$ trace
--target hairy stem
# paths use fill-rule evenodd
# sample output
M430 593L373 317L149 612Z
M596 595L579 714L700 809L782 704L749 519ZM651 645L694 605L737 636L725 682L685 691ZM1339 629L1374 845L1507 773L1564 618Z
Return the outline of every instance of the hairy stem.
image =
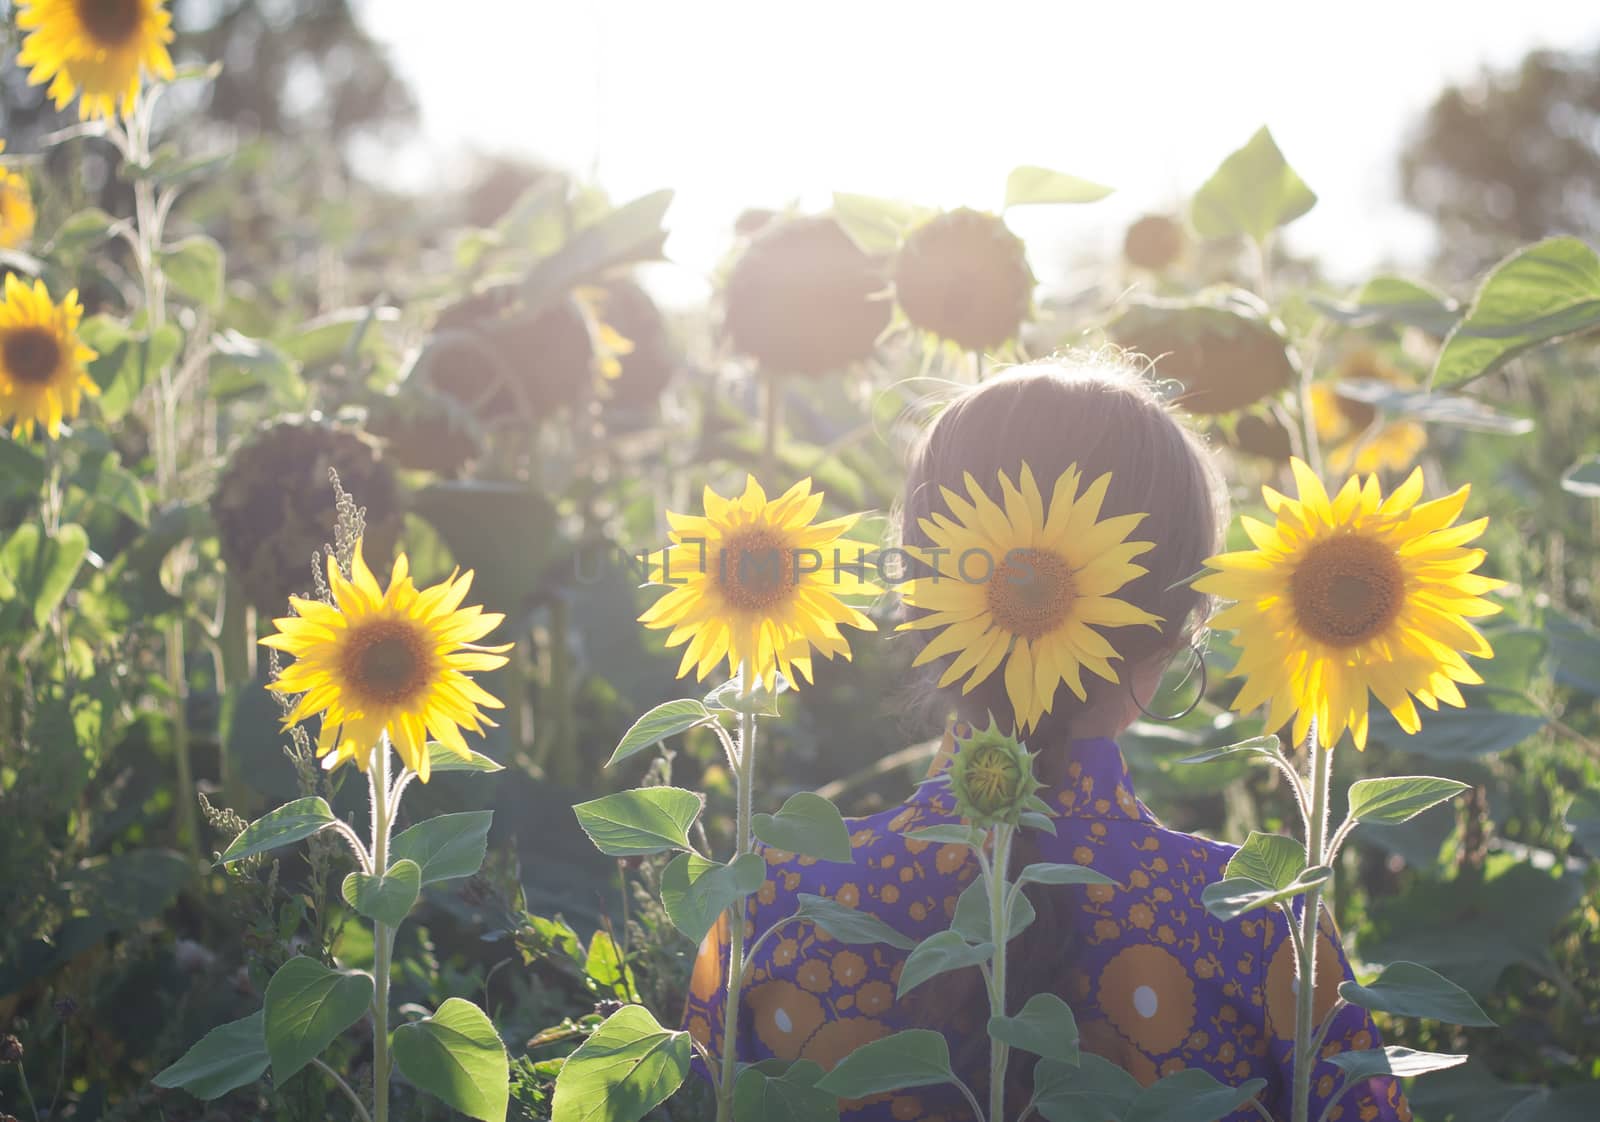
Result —
M374 1122L387 1122L389 1085L388 1006L394 930L381 922L374 921L373 1077L374 1085ZM375 750L377 759L373 760L368 771L372 804L372 868L379 877L387 870L389 862L388 845L394 807L389 798L389 742L385 733Z
M1296 996L1295 1044L1293 1058L1292 1122L1309 1122L1309 1105L1312 1073L1316 1063L1313 1040L1317 934L1322 884L1307 889L1300 922L1301 934L1299 945L1299 987ZM1307 868L1324 864L1331 767L1331 749L1319 745L1316 724L1313 719L1307 738L1307 751L1310 758L1310 785L1311 807L1306 852Z
M718 1085L718 1122L732 1122L732 1103L737 1064L737 1038L741 991L745 964L745 901L741 899L727 910L730 929L730 940L721 1073ZM752 790L754 771L756 719L754 713L741 711L738 720L738 754L736 771L737 801L734 860L751 851ZM739 673L740 693L745 693L751 683L748 667L741 665Z
M995 827L993 865L985 870L990 908L991 934L995 947L991 970L991 1016L1006 1016L1007 958L1007 944L1009 940L1009 902L1006 879L1013 828L1003 824ZM1003 1119L1009 1045L991 1036L990 1089L989 1122L999 1122Z

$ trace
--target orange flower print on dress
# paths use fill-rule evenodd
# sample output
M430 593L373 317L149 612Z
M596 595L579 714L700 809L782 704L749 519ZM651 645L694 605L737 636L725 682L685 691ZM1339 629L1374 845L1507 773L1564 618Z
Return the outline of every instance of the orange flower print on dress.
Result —
M823 1023L825 1015L822 1005L815 996L785 981L774 980L751 987L747 992L746 1001L755 1014L754 1023L758 1038L778 1058L789 1060L798 1059L805 1044Z
M880 1016L892 1007L894 1000L894 991L888 984L881 982L871 982L861 987L857 995L857 1008L864 1014L871 1016Z
M801 986L814 993L827 993L832 987L832 977L827 962L813 958L803 963L798 972L798 981Z
M1097 996L1100 1005L1113 1025L1126 1037L1148 1053L1159 1054L1177 1048L1191 1031L1195 1015L1195 996L1193 982L1185 966L1166 950L1147 944L1129 946L1118 953L1106 966L1101 975Z
M833 977L839 986L848 989L858 986L866 977L867 969L865 960L857 953L850 951L841 951L833 956L830 966Z
M800 1053L800 1057L814 1062L829 1071L841 1060L857 1049L889 1034L889 1029L883 1021L869 1017L849 1017L832 1021L820 1028L805 1044Z
M1292 941L1286 939L1278 947L1267 967L1265 986L1268 1016L1272 1030L1280 1040L1292 1040L1294 1033L1297 986L1297 957ZM1345 979L1337 951L1324 926L1318 935L1314 1021L1319 1024L1338 998L1337 987Z

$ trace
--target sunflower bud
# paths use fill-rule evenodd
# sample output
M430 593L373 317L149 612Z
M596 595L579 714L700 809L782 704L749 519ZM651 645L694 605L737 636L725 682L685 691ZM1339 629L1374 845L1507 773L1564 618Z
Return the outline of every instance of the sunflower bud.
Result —
M20 1063L25 1055L22 1043L16 1035L8 1033L0 1037L0 1063Z
M1177 220L1164 215L1152 214L1138 219L1127 230L1124 242L1124 256L1129 263L1137 267L1159 272L1173 265L1183 253L1186 239L1183 228Z
M956 812L977 826L987 827L1002 823L1016 825L1024 812L1029 809L1041 784L1036 781L1032 768L1032 756L1016 738L1000 732L992 717L987 729L975 729L969 737L960 740L951 770L951 788L956 800Z
M1193 415L1216 415L1234 412L1276 395L1296 382L1300 371L1280 328L1264 305L1250 293L1233 291L1209 294L1196 301L1153 300L1132 305L1109 329L1115 343L1153 359L1155 378L1175 380L1183 389L1175 401Z
M1015 338L1031 311L1032 292L1036 281L1027 262L1023 242L996 216L964 207L935 216L910 233L895 260L894 279L896 298L910 323L969 351L992 350Z

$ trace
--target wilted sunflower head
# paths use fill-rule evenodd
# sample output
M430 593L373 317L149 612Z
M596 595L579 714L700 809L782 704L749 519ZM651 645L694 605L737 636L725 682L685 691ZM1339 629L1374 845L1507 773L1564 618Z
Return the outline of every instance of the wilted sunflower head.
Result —
M1129 263L1137 267L1154 271L1161 271L1173 265L1182 255L1186 241L1184 229L1179 221L1166 215L1153 214L1141 217L1128 228L1124 242L1124 256Z
M29 85L50 82L48 93L59 110L81 93L80 118L111 118L119 111L125 115L131 113L145 71L169 81L176 74L167 47L174 37L164 0L21 0L16 18L19 29L28 32L16 62L29 69Z
M1257 456L1275 463L1287 463L1293 453L1293 442L1290 432L1278 418L1271 413L1248 412L1240 415L1231 429L1222 429L1223 438L1229 447Z
M766 372L816 377L838 371L871 357L891 315L891 306L883 292L886 284L882 262L860 249L830 214L772 219L761 225L730 271L724 295L724 332L734 350L755 359Z
M253 605L262 613L280 613L291 595L306 591L314 584L310 568L314 554L323 548L336 517L335 494L329 483L329 468L336 470L345 488L366 507L366 541L372 553L386 557L397 539L401 518L398 486L390 467L371 443L354 432L311 419L283 421L265 428L235 451L221 474L211 505L223 559Z
M896 300L911 324L969 351L993 350L1015 338L1030 313L1035 279L1027 262L1024 244L997 215L962 208L938 214L910 232L896 257L893 276Z
M1034 793L1044 785L1036 780L1033 770L1033 756L1017 738L1001 732L992 716L988 728L974 729L966 738L957 738L955 756L950 769L950 787L956 801L956 812L974 825L986 827L1002 824L1017 825L1023 812L1044 809Z
M1229 292L1194 302L1155 300L1131 305L1109 330L1115 342L1152 360L1156 377L1180 382L1183 391L1174 400L1191 414L1206 415L1229 413L1270 397L1293 385L1298 376L1297 362L1278 328L1260 301L1244 292Z
M558 410L588 399L593 391L596 354L587 317L575 297L566 296L533 310L522 305L517 285L501 285L455 303L440 313L423 366L430 385L451 396L488 423L509 417L541 419Z

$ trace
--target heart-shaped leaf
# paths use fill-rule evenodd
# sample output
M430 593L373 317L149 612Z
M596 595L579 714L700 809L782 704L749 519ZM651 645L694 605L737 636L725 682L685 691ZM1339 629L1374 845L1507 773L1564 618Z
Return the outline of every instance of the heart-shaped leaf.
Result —
M1095 202L1113 193L1113 188L1067 174L1040 167L1026 166L1015 167L1008 175L1005 193L1005 207L1030 204L1074 204Z
M747 1067L738 1075L734 1095L734 1116L739 1119L758 1119L762 1122L839 1122L839 1108L834 1096L818 1090L815 1085L823 1075L822 1067L811 1061L797 1060L786 1065L779 1061L768 1061Z
M460 998L449 998L431 1016L396 1028L393 1034L393 1057L401 1072L412 1083L466 1116L488 1122L504 1122L509 1101L509 1068L506 1049L491 1021L475 1004Z
M1252 831L1246 841L1228 862L1225 871L1225 877L1252 880L1272 889L1283 889L1295 880L1305 868L1304 846L1287 836Z
M950 928L967 941L974 944L994 942L990 919L990 905L984 881L980 878L973 881L959 896ZM1014 938L1029 926L1037 916L1035 910L1025 894L1018 892L1012 900L1008 925L1010 938Z
M1275 229L1305 214L1316 204L1317 197L1286 161L1267 128L1261 128L1244 147L1229 155L1208 181L1195 193L1191 206L1191 218L1197 232L1207 239L1245 234L1259 242Z
M342 897L360 914L392 928L400 926L420 895L422 870L414 860L402 858L395 861L386 873L378 876L354 871L346 877L342 886Z
M476 811L442 815L415 825L395 837L391 843L391 856L394 861L408 859L419 865L422 886L445 880L471 876L480 868L487 852L487 837L492 821L493 811Z
M668 738L716 719L703 702L692 699L682 699L667 702L648 711L636 721L620 741L606 766L613 765Z
M1187 1068L1157 1081L1144 1089L1122 1116L1122 1122L1212 1122L1230 1115L1265 1088L1266 1080L1259 1078L1248 1080L1236 1086L1225 1086L1201 1068Z
M944 1083L954 1079L946 1040L940 1032L912 1028L857 1047L818 1082L817 1088L837 1097L854 1099L893 1090L907 1089Z
M1292 899L1313 887L1326 883L1333 873L1329 866L1321 865L1304 870L1289 884L1280 888L1275 888L1250 878L1229 878L1206 885L1202 893L1202 901L1208 912L1218 919L1229 920L1252 911Z
M255 1081L266 1071L269 1061L263 1024L264 1012L258 1011L245 1018L222 1025L210 1031L177 1061L156 1075L152 1081L157 1086L165 1088L183 1088L201 1100L211 1100Z
M609 1016L568 1058L556 1079L551 1122L636 1122L679 1088L689 1073L693 1047L688 1033L664 1029L643 1006L628 1005Z
M319 797L306 797L283 805L247 826L222 854L221 863L226 864L302 840L332 825L337 821L326 801Z
M1117 1065L1093 1053L1082 1053L1077 1065L1042 1058L1034 1068L1034 1102L1039 1113L1050 1122L1083 1122L1087 1120L1120 1119L1124 1111L1141 1093L1142 1087L1133 1076Z
M1074 1065L1079 1063L1079 1031L1070 1007L1058 996L1046 992L1031 996L1016 1016L992 1016L987 1024L990 1036L1012 1046L1051 1060Z
M575 805L574 810L582 827L600 851L610 856L636 856L653 854L670 849L692 849L687 832L705 805L703 796L682 788L663 786L633 789Z
M707 860L696 853L684 853L675 858L663 871L660 890L662 903L673 924L692 941L698 944L725 910L735 906L760 888L765 878L765 862L758 854L744 853L729 865Z
M897 997L903 997L925 981L938 975L988 962L994 955L994 944L986 942L975 946L967 943L957 931L947 929L930 936L914 948L903 964L897 990Z
M1033 863L1024 867L1017 876L1015 883L1019 885L1034 883L1053 885L1118 885L1114 879L1085 866L1065 863Z
M797 917L811 922L835 939L847 945L885 944L909 951L916 945L915 941L903 935L873 915L847 907L827 898L801 892L798 897Z
M1469 785L1455 780L1426 776L1399 776L1358 780L1349 789L1349 813L1351 818L1363 823L1398 825L1468 789Z
M851 847L848 829L840 812L828 799L814 793L802 792L791 796L775 815L759 814L754 816L752 827L756 837L770 846L830 862L844 863L851 861Z
M1430 969L1415 962L1400 961L1389 964L1369 987L1351 981L1342 982L1338 992L1351 1004L1400 1016L1425 1018L1466 1026L1491 1027L1495 1025L1466 990Z
M374 994L373 979L365 973L331 970L317 960L298 955L284 964L267 983L264 1008L264 1032L275 1081L283 1082L320 1054L330 1043L365 1014Z

